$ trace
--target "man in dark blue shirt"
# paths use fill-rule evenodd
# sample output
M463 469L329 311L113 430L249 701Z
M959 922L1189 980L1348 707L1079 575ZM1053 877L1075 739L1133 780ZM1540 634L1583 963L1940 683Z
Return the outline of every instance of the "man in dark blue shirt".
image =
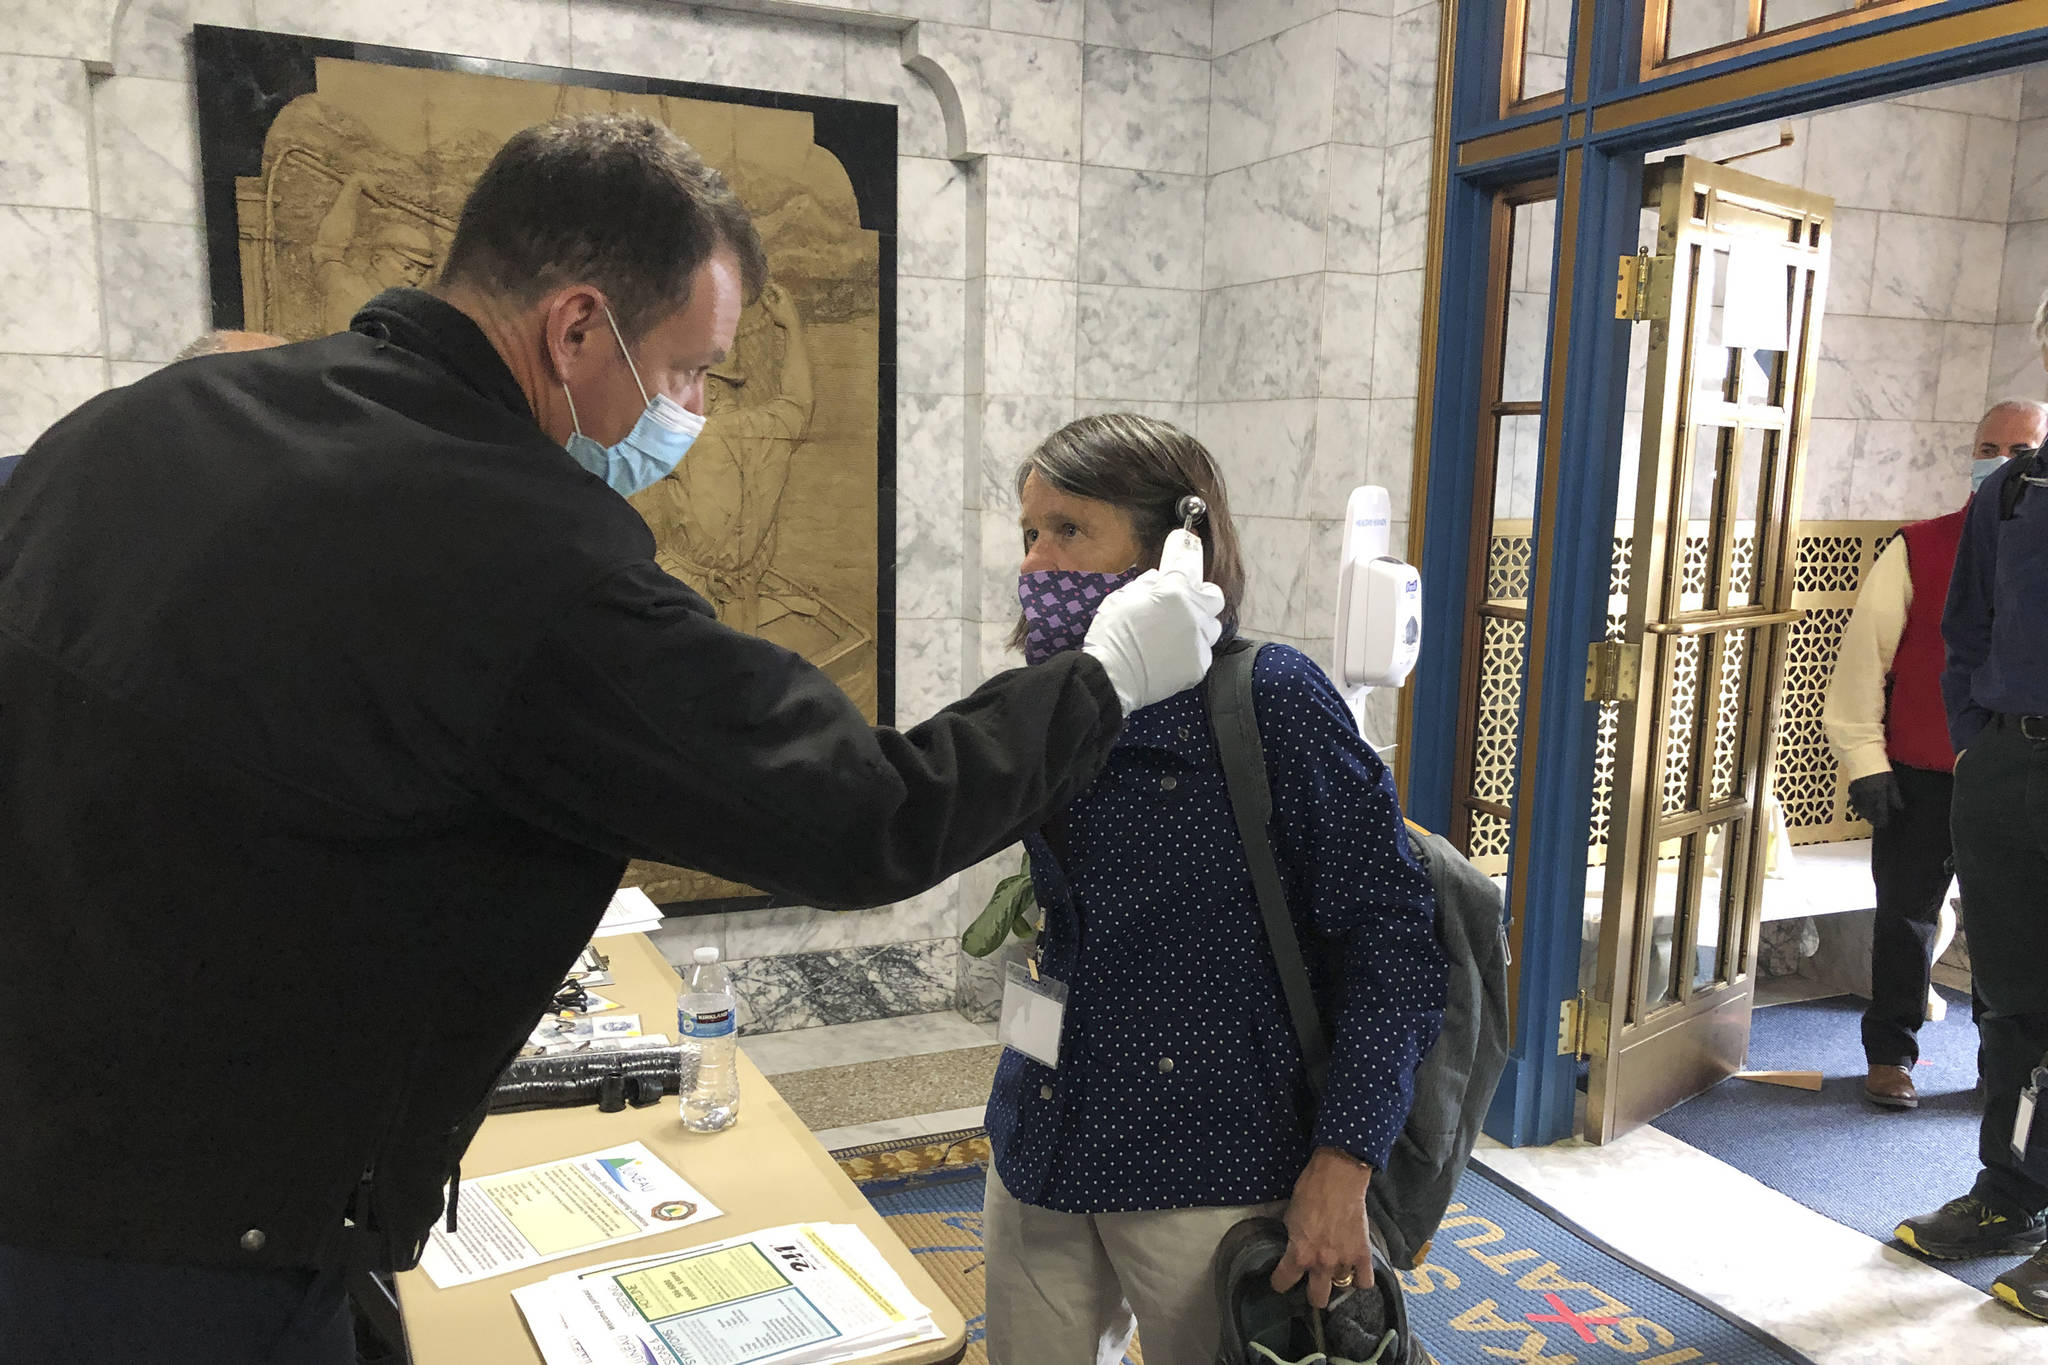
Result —
M2048 1117L2026 1126L2022 1097L2048 1063L2048 728L2048 468L2037 449L2009 460L1983 484L1968 509L1942 624L1947 657L1941 686L1956 757L1952 815L1954 858L1962 889L1962 916L1979 1000L1980 1060L1984 1101L1979 1154L1982 1168L1971 1193L1899 1226L1899 1239L1932 1257L1961 1258L2032 1251L2030 1259L1996 1277L1994 1296L2037 1317L2048 1318ZM2048 300L2036 333L2048 332Z

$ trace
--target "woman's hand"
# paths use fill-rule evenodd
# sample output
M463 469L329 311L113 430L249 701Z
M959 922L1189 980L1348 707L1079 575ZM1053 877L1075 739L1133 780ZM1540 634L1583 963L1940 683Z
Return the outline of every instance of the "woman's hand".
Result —
M1297 1182L1285 1219L1289 1237L1287 1250L1271 1281L1275 1292L1285 1293L1307 1274L1309 1302L1316 1308L1327 1308L1334 1281L1348 1281L1361 1287L1372 1284L1372 1265L1366 1199L1372 1169L1339 1148L1318 1148Z

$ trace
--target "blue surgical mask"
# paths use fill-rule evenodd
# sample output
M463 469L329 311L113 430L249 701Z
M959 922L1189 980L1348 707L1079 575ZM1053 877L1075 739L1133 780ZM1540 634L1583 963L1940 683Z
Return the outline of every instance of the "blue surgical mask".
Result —
M564 445L571 457L622 496L630 496L651 486L672 472L679 465L703 427L706 420L662 394L649 398L608 304L605 310L616 340L647 406L627 437L609 448L581 432L573 398L564 382L574 430Z
M1991 458L1975 458L1972 463L1971 486L1973 495L2004 462L2004 457L1993 457Z

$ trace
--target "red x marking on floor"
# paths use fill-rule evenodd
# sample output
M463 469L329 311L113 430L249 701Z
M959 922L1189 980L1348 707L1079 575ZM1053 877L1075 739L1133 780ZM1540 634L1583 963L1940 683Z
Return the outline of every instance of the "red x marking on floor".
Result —
M1613 1325L1619 1320L1612 1316L1584 1316L1571 1309L1557 1293L1547 1293L1543 1296L1557 1312L1553 1314L1535 1315L1524 1315L1528 1322L1555 1322L1571 1328L1584 1343L1593 1344L1597 1339L1590 1327L1597 1325Z

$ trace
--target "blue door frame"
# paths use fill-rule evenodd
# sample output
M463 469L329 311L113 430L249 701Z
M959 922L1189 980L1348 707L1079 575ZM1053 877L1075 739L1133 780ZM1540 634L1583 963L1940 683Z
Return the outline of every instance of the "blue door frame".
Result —
M1523 685L1525 761L1517 796L1510 873L1523 909L1517 937L1519 976L1514 1046L1485 1131L1511 1146L1553 1142L1573 1133L1577 1064L1557 1051L1560 1002L1577 994L1597 708L1583 699L1586 647L1604 635L1627 370L1628 324L1613 319L1614 261L1636 251L1645 155L1707 134L2048 61L2048 0L1954 0L1645 83L1637 77L1642 0L1578 0L1564 106L1507 120L1497 117L1504 0L1446 0L1452 50L1448 170L1441 207L1442 263L1433 291L1438 320L1433 391L1425 397L1428 460L1424 499L1425 644L1415 675L1407 768L1407 805L1424 825L1450 828L1470 543L1475 513L1474 459L1482 434L1480 394L1492 201L1502 187L1555 176L1559 189L1545 428L1539 464L1529 662ZM1615 105L1636 96L1671 91L1751 69L1816 75L1730 98L1675 99L1672 111L1631 123ZM1554 124L1554 139L1523 153L1460 163L1460 145L1544 123ZM1960 45L1934 21L1987 11L2012 33ZM1863 60L1881 33L1887 59L1852 70L1822 70L1812 54L1839 49L1847 66Z

